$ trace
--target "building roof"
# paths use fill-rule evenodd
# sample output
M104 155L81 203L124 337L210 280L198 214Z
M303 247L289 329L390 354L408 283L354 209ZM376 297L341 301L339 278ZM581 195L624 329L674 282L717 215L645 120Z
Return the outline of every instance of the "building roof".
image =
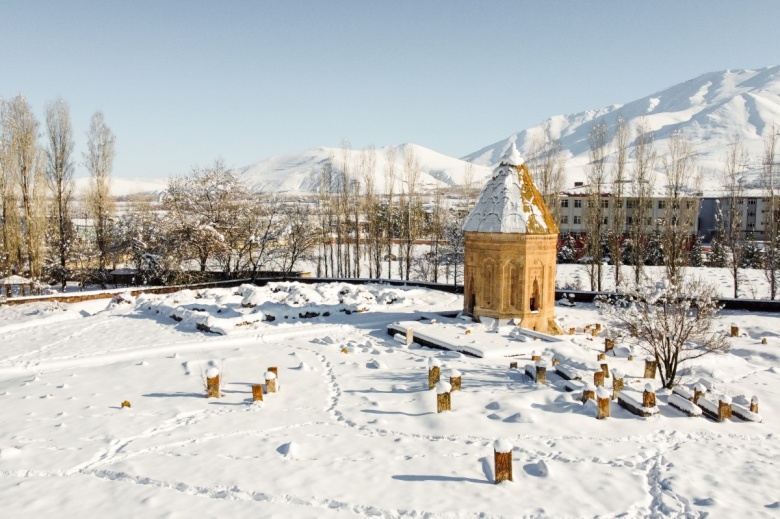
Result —
M541 195L533 183L527 168L513 142L501 158L490 179L480 194L477 203L467 217L463 227L464 232L543 234L558 234L558 229Z

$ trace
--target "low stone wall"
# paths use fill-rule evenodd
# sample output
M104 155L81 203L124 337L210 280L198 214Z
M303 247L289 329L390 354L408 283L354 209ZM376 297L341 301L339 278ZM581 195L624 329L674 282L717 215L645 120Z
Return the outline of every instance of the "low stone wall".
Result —
M230 280L189 285L181 285L161 287L138 287L130 290L131 294L136 295L142 293L169 293L185 289L199 289L213 287L231 287L246 283L252 283L258 286L263 286L270 282L278 282L293 281L303 283L341 282L355 284L382 284L402 287L406 286L424 288L458 294L463 294L463 285L459 285L391 279L345 278L328 278L310 277L310 273L300 273L296 275L274 277L258 278L253 281L249 279ZM4 304L12 305L44 301L76 302L94 299L110 298L119 293L124 293L128 291L126 287L94 294L84 293L61 295L52 295L33 297L8 298ZM725 298L718 301L724 305L724 309L760 312L780 313L780 300L762 300ZM569 294L574 294L574 302L591 303L598 296L614 297L615 293L569 290L555 290L555 297L556 301Z

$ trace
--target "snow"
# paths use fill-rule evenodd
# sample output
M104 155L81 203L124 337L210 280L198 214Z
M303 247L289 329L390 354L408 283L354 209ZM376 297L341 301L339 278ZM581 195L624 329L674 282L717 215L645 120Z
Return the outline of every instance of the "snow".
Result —
M528 350L527 337L531 334L545 341L560 342L559 338L550 336L529 330L512 327L498 327L495 331L479 326L470 326L465 324L459 319L455 319L442 317L435 325L425 321L399 321L392 323L388 326L388 331L401 336L403 340L399 338L399 342L405 342L405 335L409 329L413 330L414 339L433 344L440 348L484 358L492 358L516 356Z
M610 399L611 397L611 392L604 387L599 387L596 391L596 396L600 399Z
M479 358L425 347L407 349L387 334L387 325L400 320L427 329L420 317L463 308L461 296L415 288L393 288L403 297L391 304L366 302L366 311L302 319L296 313L305 302L279 302L297 290L274 283L259 290L258 306L276 304L277 319L238 326L227 336L204 331L163 311L180 307L218 320L253 316L237 288L138 296L120 312L108 308L108 300L59 305L36 303L0 308L0 498L4 516L13 517L144 516L273 517L665 517L670 516L761 517L777 508L780 406L780 340L761 345L758 337L780 337L780 315L729 312L718 319L721 334L736 320L747 335L731 339L731 353L702 357L684 378L686 387L705 382L744 406L755 394L761 401L761 423L735 419L727 424L687 417L666 403L675 396L658 391L658 414L644 420L613 404L610 420L596 421L594 403L581 404L578 393L566 393L562 378L548 370L548 385L535 385L509 366L504 356ZM594 372L602 345L582 333L562 336L558 342L515 341L503 332L487 334L479 325L438 315L435 328L470 326L477 341L506 341L518 346L516 361L529 364L532 350L585 374ZM439 360L443 373L462 372L467 376L450 413L436 413L436 396L427 389L427 359ZM515 488L493 484L493 446L498 438L512 444ZM578 302L577 307L555 307L565 329L603 321L594 306ZM286 391L265 396L263 405L252 405L251 385L260 383L268 366L277 366ZM363 289L335 283L310 286L322 299L314 304L334 308ZM615 357L609 363L624 372L626 387L641 401L643 363ZM224 397L206 399L200 373L219 368ZM373 294L388 288L379 285L365 288ZM380 361L384 369L369 368L371 361ZM594 499L613 487L608 499Z
M493 448L496 453L508 453L512 451L513 447L512 443L504 439L498 439L493 444Z
M345 162L349 163L348 169L353 176L364 152L360 150L345 150L338 148L317 147L293 154L272 157L238 169L238 177L249 185L253 190L267 192L283 192L314 193L318 191L321 172L328 160L332 160L333 170L336 177L344 168ZM444 155L416 144L407 143L397 146L385 146L375 150L374 188L381 193L387 193L392 188L395 193L399 193L404 187L402 175L398 173L404 171L404 159L407 154L412 154L417 160L420 170L420 187L427 189L439 188L465 184L467 168L471 168L473 185L478 186L483 184L490 174L491 168L478 165L469 166L466 161ZM392 186L388 183L387 171L392 156L393 158L396 177Z
M715 415L719 414L718 413L718 403L703 397L700 397L697 402L698 406L706 410Z
M674 387L673 392L677 395L686 400L691 401L695 395L682 385L678 385Z
M629 390L623 390L618 395L618 401L622 401L627 403L638 410L651 415L660 413L659 407L647 407L643 406L643 394Z
M558 372L564 375L564 377L570 380L578 380L582 379L582 374L577 370L571 367L562 364L558 364L555 369Z
M167 187L167 179L156 179L133 177L124 177L112 176L109 186L111 195L116 197L125 196L143 193L158 193L164 191ZM87 192L91 184L91 177L74 178L74 187L75 194L82 196ZM85 219L79 218L79 223Z
M733 415L743 420L752 422L761 423L763 420L759 414L751 412L748 407L747 407L734 403L732 405L732 411Z
M686 412L690 415L695 416L701 416L702 412L700 407L687 399L677 394L673 394L668 396L668 403Z
M437 394L446 394L451 392L452 391L452 387L449 383L442 380L442 381L438 382L435 387Z
M32 280L18 275L11 275L0 279L0 285L12 285L29 284L33 282Z
M277 376L274 372L268 371L266 373L265 371L264 377L266 381L274 380L278 377Z
M206 377L209 378L213 378L218 377L220 373L218 369L214 367L212 367L205 372Z

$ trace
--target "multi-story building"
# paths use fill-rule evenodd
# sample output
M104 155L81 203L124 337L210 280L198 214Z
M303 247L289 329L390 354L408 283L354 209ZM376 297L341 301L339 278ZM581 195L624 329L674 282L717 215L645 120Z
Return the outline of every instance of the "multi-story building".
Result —
M663 227L666 219L673 214L669 205L673 202L670 197L656 193L642 200L633 196L616 197L611 190L605 190L596 196L590 193L587 185L576 185L574 189L559 193L558 226L562 235L572 234L579 238L584 237L588 231L587 220L597 202L599 205L602 228L616 232L627 234L638 228L644 233L650 233ZM679 213L691 215L687 223L692 235L697 234L699 227L699 220L695 217L699 212L701 196L690 196L681 200L685 210ZM644 208L640 208L639 203L644 203ZM622 221L616 221L618 217Z
M558 221L561 237L572 235L580 242L588 233L587 219L593 203L600 204L602 219L602 229L628 234L636 231L637 225L645 235L663 229L666 219L670 217L672 199L658 190L643 200L644 211L638 211L639 199L632 196L616 197L609 185L597 196L591 194L588 186L579 183L572 189L559 193ZM718 229L718 213L729 219L731 199L723 193L696 193L682 199L680 203L685 204L683 214L687 214L691 235L699 235L705 243L710 241ZM780 222L780 197L775 197L774 202L760 190L745 190L737 199L740 232L759 240L766 239L765 232L771 221ZM638 221L637 213L643 213L641 217L644 221ZM615 221L619 213L622 222Z

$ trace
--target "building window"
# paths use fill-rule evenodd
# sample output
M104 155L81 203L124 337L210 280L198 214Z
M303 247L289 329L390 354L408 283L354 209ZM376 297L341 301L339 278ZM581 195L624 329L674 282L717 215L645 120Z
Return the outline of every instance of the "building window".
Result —
M576 226L577 225L581 224L581 216L577 215L576 214L573 218L573 222Z
M601 207L604 208L609 208L609 200L604 199L606 200L601 200Z
M650 226L651 224L651 217L646 217L645 220L645 224L646 226Z
M749 219L751 217L755 218L754 217L756 216L756 212L754 211L749 211L748 214Z
M665 207L665 201L663 200L659 200L657 206L658 204L658 209L664 209Z
M561 223L564 224L568 224L568 215L565 215L561 216Z
M561 207L564 208L568 208L569 206L569 200L567 199L562 199L561 202Z
M604 216L602 219L602 224L607 225L609 224L609 220L608 216Z
M638 201L631 199L630 199L626 201L626 208L632 209L636 207L637 203L636 202Z
M574 208L581 208L582 206L582 200L580 199L575 199L574 202Z
M756 205L756 200L754 199L749 199L748 201L748 205Z
M633 217L631 216L627 216L626 219L626 225L633 225Z
M753 230L755 227L755 223L751 222L750 221L747 225L747 227L749 230Z

